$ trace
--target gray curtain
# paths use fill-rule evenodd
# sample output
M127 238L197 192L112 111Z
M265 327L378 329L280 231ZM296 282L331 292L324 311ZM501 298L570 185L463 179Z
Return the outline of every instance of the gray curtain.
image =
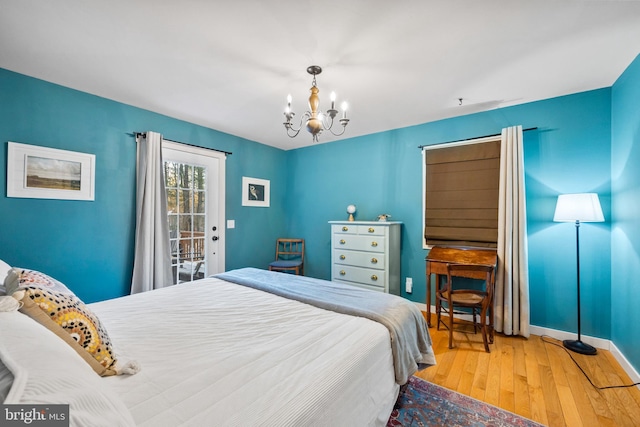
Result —
M523 140L522 125L502 129L501 141L499 205L498 212L498 241L497 248L499 263L496 280L495 305L495 330L508 335L516 335L529 336L530 320L529 295L528 262L525 190L524 177Z
M147 291L171 285L173 281L172 275L169 233L162 155L162 135L154 132L148 132L137 137L137 176L136 199L136 226L134 267L131 288L131 294Z

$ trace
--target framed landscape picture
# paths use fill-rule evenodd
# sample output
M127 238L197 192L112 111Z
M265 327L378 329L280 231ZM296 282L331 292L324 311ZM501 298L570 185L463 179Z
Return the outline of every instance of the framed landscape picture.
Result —
M266 207L270 207L270 181L262 179L246 177L242 177L242 205L245 206Z
M75 200L94 200L95 176L95 155L12 142L8 142L7 173L7 197Z

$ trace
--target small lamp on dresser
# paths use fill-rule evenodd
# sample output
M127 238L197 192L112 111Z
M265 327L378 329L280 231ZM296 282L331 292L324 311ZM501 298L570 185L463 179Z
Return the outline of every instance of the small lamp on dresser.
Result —
M348 221L354 221L354 214L356 211L356 206L353 204L351 204L347 206L347 213L349 214Z

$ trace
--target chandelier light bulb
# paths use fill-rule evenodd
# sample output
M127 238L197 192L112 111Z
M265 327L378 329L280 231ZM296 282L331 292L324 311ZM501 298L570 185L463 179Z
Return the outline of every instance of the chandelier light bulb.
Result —
M348 107L348 106L347 102L342 102L341 107L341 108L343 111L343 118L346 118L346 114Z

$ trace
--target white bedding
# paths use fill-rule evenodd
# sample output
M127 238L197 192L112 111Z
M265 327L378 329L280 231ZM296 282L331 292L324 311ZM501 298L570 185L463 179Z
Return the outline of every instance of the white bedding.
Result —
M106 377L101 379L121 397L139 426L267 426L352 426L385 425L395 402L399 388L395 381L389 333L385 327L371 320L331 312L302 303L214 278L207 278L160 290L92 304L90 308L99 316L109 333L119 357L139 361L142 370L135 375Z

